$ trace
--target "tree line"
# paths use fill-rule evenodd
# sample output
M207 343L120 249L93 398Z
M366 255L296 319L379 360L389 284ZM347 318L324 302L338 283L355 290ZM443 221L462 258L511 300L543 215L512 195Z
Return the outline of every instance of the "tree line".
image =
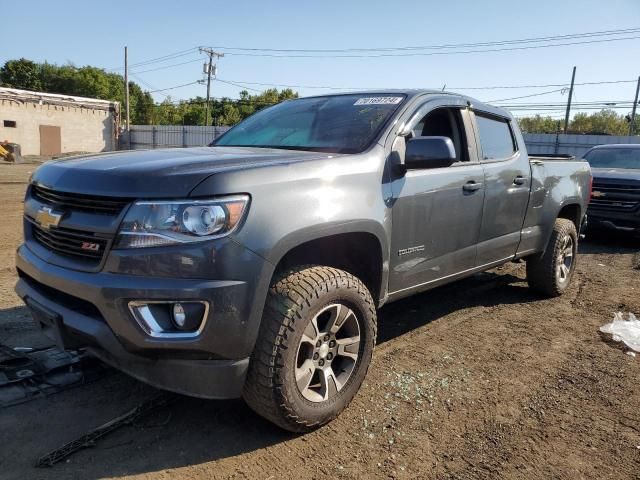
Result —
M6 61L0 69L0 86L27 90L87 97L120 102L124 106L125 98L124 79L122 75L107 72L103 69L91 66L59 65L46 62L40 63L23 58ZM143 90L135 81L129 81L130 115L132 124L143 125L203 125L205 121L206 99L202 97L197 97L186 100L174 101L169 97L157 105L148 90ZM240 93L239 99L222 98L209 101L209 117L206 123L217 125L233 125L260 109L287 99L298 97L298 93L290 89L269 89L253 96L245 90Z
M8 60L0 69L0 84L5 87L50 93L80 96L120 102L124 105L125 91L123 76L113 73L108 73L102 69L90 66L78 67L71 65L64 65L60 66L46 62L38 63L23 58L16 60ZM131 120L133 124L140 123L147 124L151 119L154 108L154 102L151 95L134 82L130 82L130 104Z
M273 88L254 95L245 90L241 91L238 99L222 98L209 101L209 118L205 121L206 99L200 96L186 100L173 101L168 95L161 103L155 103L149 91L143 90L136 82L130 81L130 109L131 123L141 125L201 125L205 124L222 125L234 125L261 108L289 99L298 97L298 93L290 89L280 90ZM60 65L34 62L24 58L7 61L0 69L0 85L11 88L88 97L120 102L124 106L125 93L123 76L100 68L89 66ZM590 133L620 135L627 135L629 130L629 118L610 110L603 110L592 114L578 113L571 120L568 129L571 133ZM562 130L563 121L547 116L536 115L517 119L521 128L526 133L555 133Z
M629 135L630 118L625 115L619 114L610 109L604 109L600 111L591 113L580 112L574 115L570 121L567 129L567 133L576 134L597 134L620 135L620 136ZM564 128L564 120L560 120L547 116L536 115L529 117L522 117L518 119L519 126L524 133L562 133Z

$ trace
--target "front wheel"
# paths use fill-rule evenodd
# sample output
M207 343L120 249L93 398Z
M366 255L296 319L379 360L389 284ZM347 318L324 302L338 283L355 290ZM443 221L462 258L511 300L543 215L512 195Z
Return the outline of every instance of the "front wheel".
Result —
M359 279L344 271L328 267L304 267L289 271L274 282L268 296L257 342L251 360L243 397L254 411L283 428L295 432L308 431L330 422L348 405L359 389L371 361L376 335L376 313L374 303L368 290Z
M575 269L578 240L575 224L568 219L558 218L555 222L552 234L544 254L527 258L527 280L530 287L548 296L559 296L567 289Z

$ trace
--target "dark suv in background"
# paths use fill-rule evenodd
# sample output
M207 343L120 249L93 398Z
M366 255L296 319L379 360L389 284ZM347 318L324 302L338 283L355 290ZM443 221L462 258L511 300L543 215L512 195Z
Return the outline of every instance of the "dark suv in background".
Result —
M632 233L636 235L640 233L640 144L612 144L597 146L588 151L584 156L592 168L593 182L592 198L588 210L588 219L589 227L593 229L606 229Z

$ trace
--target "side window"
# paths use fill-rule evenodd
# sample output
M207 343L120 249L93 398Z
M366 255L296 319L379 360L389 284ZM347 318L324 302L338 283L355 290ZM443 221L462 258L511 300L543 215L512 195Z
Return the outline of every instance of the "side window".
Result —
M485 160L502 159L510 157L514 154L516 150L513 135L508 121L493 117L487 117L476 113L476 120L478 127L483 159Z
M456 153L456 162L461 162L468 161L468 153L465 132L460 112L458 108L437 108L429 113L417 123L413 130L413 137L426 136L442 136L450 138L452 140Z

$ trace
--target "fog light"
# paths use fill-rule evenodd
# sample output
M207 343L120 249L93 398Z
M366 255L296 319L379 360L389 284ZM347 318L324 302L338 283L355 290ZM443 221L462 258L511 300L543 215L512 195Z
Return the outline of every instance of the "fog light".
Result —
M149 301L131 301L128 305L134 318L142 329L151 337L160 338L187 339L197 337L203 330L209 314L210 302L197 300L173 301L153 300Z
M173 320L179 328L184 328L186 321L186 315L185 311L183 307L180 303L176 303L173 307Z

